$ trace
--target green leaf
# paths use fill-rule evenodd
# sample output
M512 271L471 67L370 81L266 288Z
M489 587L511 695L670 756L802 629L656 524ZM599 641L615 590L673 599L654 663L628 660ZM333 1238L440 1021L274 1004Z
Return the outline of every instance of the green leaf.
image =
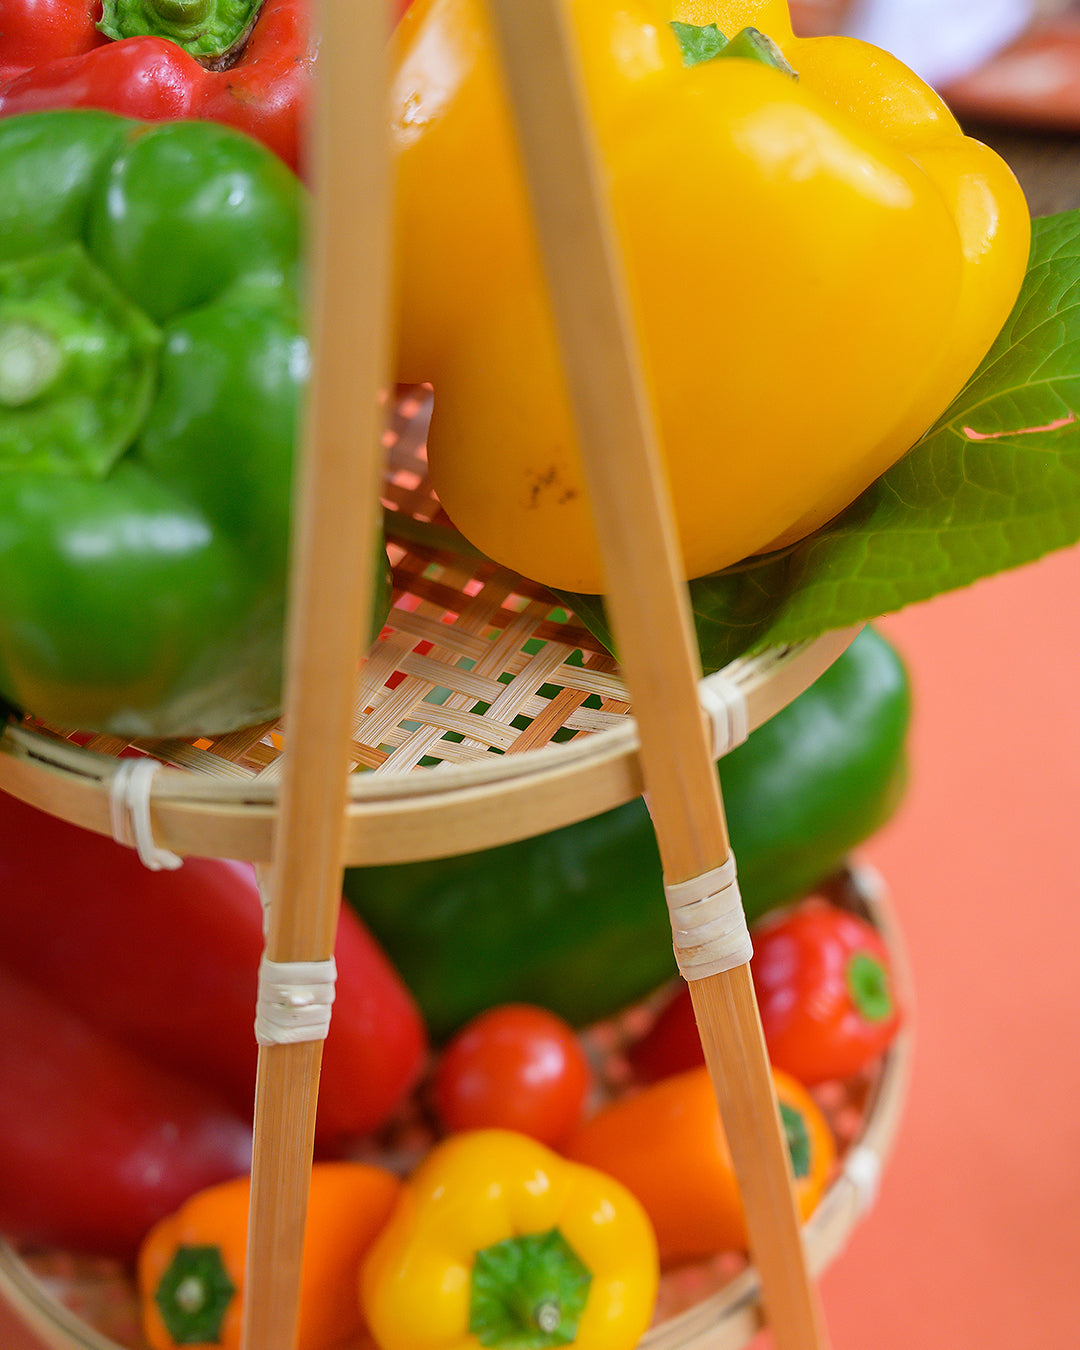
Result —
M719 55L728 44L728 40L715 23L701 26L672 20L670 26L680 45L684 66L689 67L712 59Z
M1032 561L1080 541L1080 211L1034 220L1030 264L1014 310L976 373L939 420L904 457L826 527L783 553L759 557L690 584L690 599L706 673L749 651L811 639L827 631L866 621ZM567 603L601 640L610 645L610 633L598 597L565 597Z

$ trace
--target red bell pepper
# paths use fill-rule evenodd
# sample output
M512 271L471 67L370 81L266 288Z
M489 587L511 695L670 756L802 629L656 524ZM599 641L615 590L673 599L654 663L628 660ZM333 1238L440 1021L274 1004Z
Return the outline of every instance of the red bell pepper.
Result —
M195 118L223 122L257 137L297 171L301 159L303 127L310 93L316 51L309 37L307 0L266 0L248 36L216 67L212 57L205 66L178 41L151 33L111 41L96 26L101 17L101 0L4 0L0 32L0 115L64 107L91 107L149 121ZM143 10L170 8L169 0L146 0Z
M253 870L247 863L189 857L178 870L154 872L144 867L133 850L0 794L0 960L97 1029L169 1069L220 1092L239 1111L251 1116L257 1051L253 1028L259 960L263 949L262 908ZM427 1052L426 1030L413 998L367 930L351 911L341 910L335 954L338 976L330 1028L324 1047L316 1139L324 1153L383 1124L417 1082Z
M77 1251L125 1258L132 1256L146 1231L196 1191L244 1172L250 1167L251 1126L210 1091L158 1067L93 1028L66 1007L0 965L0 1232L27 1244L59 1245ZM32 910L32 896L23 895L22 901ZM100 985L107 995L107 974Z

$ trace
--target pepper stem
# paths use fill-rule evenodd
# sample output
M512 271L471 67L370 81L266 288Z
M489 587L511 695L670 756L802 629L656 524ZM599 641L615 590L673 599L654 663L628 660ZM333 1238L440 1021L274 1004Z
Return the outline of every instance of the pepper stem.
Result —
M50 335L37 326L19 321L0 323L0 404L9 408L22 407L49 389L55 382L63 366L62 349Z
M669 25L679 44L685 66L690 67L719 59L734 58L755 61L797 80L797 73L786 59L778 44L758 29L748 26L738 32L729 40L715 24L697 25L672 20Z
M476 1252L473 1265L469 1331L484 1347L500 1350L546 1350L574 1343L579 1321L588 1298L592 1275L556 1228L512 1237Z
M182 1245L177 1248L154 1293L154 1298L169 1336L177 1345L219 1343L224 1318L238 1291L225 1266L220 1248L213 1245L191 1246Z
M766 65L797 80L797 73L787 61L777 44L769 37L755 28L747 26L735 35L720 54L725 58L739 58L752 60Z
M883 1021L893 1013L893 1003L888 972L882 963L867 952L855 952L849 960L846 971L846 983L853 1002L863 1017L869 1022Z
M242 45L258 15L261 0L103 0L101 17L97 26L105 35L117 41L136 36L153 36L167 38L199 60L216 62L236 53Z
M150 0L147 8L158 15L164 21L179 28L194 27L204 22L213 10L213 0Z

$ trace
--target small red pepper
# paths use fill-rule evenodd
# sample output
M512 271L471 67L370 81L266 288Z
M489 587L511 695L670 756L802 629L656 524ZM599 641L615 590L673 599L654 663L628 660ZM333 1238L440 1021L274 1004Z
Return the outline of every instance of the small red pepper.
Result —
M124 1258L133 1256L145 1231L196 1191L246 1172L250 1165L251 1126L209 1090L170 1073L98 1031L55 999L0 965L0 1231L26 1244L60 1245L70 1250ZM100 981L103 995L109 990L107 976Z
M5 965L72 1009L83 1020L156 1062L220 1092L239 1111L250 1117L257 1059L254 1025L258 967L264 944L262 906L251 865L219 859L187 858L178 870L154 872L146 868L131 849L0 793L0 952ZM427 1050L426 1030L411 994L363 924L349 910L341 909L336 946L337 981L330 1028L323 1050L316 1139L324 1153L379 1126L393 1113L417 1081Z
M171 38L151 35L129 36L111 42L96 26L101 17L101 0L4 0L0 37L0 116L55 108L92 107L148 121L188 118L219 121L257 137L296 171L301 161L303 131L316 53L309 37L307 0L265 0L248 37L226 59L223 69L208 68Z
M757 926L753 932L754 952L751 969L771 1062L808 1086L857 1074L884 1051L898 1031L903 1016L894 989L890 953L881 935L866 919L816 897Z
M814 897L759 923L752 930L754 953L750 964L770 1061L806 1086L855 1075L885 1050L900 1028L902 1013L894 991L890 953L881 935L868 921L821 898ZM653 1025L627 1052L637 1077L648 1083L705 1063L689 991L683 986L661 1009Z

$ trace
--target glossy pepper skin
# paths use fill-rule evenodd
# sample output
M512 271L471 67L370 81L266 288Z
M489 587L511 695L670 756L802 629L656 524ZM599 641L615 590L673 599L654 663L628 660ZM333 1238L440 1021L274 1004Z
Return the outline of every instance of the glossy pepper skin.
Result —
M656 1295L658 1275L655 1236L641 1206L621 1184L598 1170L572 1163L535 1141L510 1130L473 1130L450 1136L435 1146L409 1179L395 1209L365 1259L361 1279L362 1305L379 1350L490 1350L541 1349L571 1344L579 1350L632 1350L649 1323Z
M0 118L0 594L0 694L16 705L58 725L131 737L209 734L273 718L279 711L294 442L310 362L297 287L305 193L293 174L266 149L237 131L208 122L144 123L86 109Z
M577 1026L610 1015L656 988L675 973L656 837L643 801L638 800L548 834L469 855L345 871L345 897L371 928L419 1000L434 1039L441 1041L472 1016L497 1003L525 1000L545 1006ZM806 893L839 867L848 853L881 826L899 804L906 779L906 737L910 716L910 689L906 669L896 649L874 629L865 629L833 665L803 694L720 762L719 770L744 903L750 920Z
M144 120L208 119L230 125L262 141L295 171L300 167L303 127L309 100L315 54L308 30L308 7L305 0L266 0L247 39L222 68L208 68L175 39L149 32L112 41L96 27L102 5L79 0L5 0L3 28L0 32L0 116L58 108L96 108Z
M770 1062L807 1087L856 1075L883 1054L900 1029L905 1015L896 995L892 957L882 936L867 920L817 894L766 917L751 929L754 951L750 965ZM645 1034L628 1048L628 1058L638 1079L647 1083L706 1063L689 989L681 983Z
M609 1102L586 1121L564 1145L566 1156L580 1163L602 1168L625 1185L642 1203L656 1233L662 1265L668 1267L730 1250L746 1250L748 1240L745 1217L731 1155L707 1069L703 1066L667 1077ZM797 1208L803 1221L814 1211L828 1182L836 1156L836 1146L827 1119L807 1089L789 1075L773 1067L773 1080L789 1150Z
M178 870L149 871L133 850L0 793L0 952L10 969L61 1003L84 1021L140 1055L217 1093L247 1120L253 1109L257 1051L253 1028L259 962L264 946L262 904L251 865L223 859L187 858ZM351 911L341 910L335 949L337 976L333 1014L323 1050L316 1132L319 1152L335 1151L384 1124L418 1081L427 1050L426 1030L412 995L375 941Z
M137 1271L143 1329L152 1350L170 1350L183 1345L212 1345L234 1350L240 1345L250 1191L249 1177L243 1176L197 1192L147 1232L138 1250ZM343 1161L316 1163L311 1171L300 1280L297 1350L329 1350L356 1342L364 1330L356 1289L360 1266L368 1247L388 1218L402 1185L394 1174L378 1166Z
M700 576L802 537L839 512L913 444L961 388L1007 317L1027 264L1030 223L1024 196L1003 161L964 135L942 101L898 61L852 38L795 39L783 0L632 0L630 4L576 0L570 7L649 395L664 456L687 577ZM398 169L398 377L434 383L429 453L433 484L455 525L484 553L537 581L571 592L602 592L604 579L524 191L482 6L475 0L418 0L397 30L392 122ZM721 56L687 67L670 20L716 26L729 40L750 24L776 41L798 78L759 62Z
M864 919L815 897L790 910L770 917L756 927L751 969L770 1060L808 1086L854 1075L881 1055L899 1031L904 1015L896 994L890 954L881 935Z
M146 1230L197 1190L248 1171L251 1155L251 1125L213 1092L167 1070L96 1029L69 1008L0 963L0 1158L0 1231L28 1245L56 1245L78 1252L132 1258Z

